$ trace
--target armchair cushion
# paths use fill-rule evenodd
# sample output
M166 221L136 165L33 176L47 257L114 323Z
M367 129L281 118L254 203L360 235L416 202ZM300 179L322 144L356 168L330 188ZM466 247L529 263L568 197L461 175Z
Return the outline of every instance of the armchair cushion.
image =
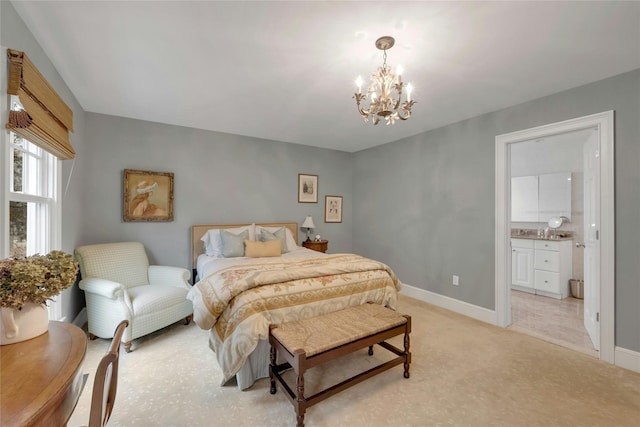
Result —
M151 313L158 310L158 307L170 307L178 305L185 302L186 296L186 290L178 287L170 286L139 286L127 289L130 298L134 317Z

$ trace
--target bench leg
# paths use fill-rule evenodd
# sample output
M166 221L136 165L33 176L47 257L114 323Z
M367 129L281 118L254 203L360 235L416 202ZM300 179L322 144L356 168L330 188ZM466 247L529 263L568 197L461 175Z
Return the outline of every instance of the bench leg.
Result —
M410 360L410 340L409 331L410 333L409 325L406 326L404 337L404 350L405 354L404 369L404 378L409 378L410 376L409 370Z
M373 345L371 345L370 347L369 345L368 354L370 356L372 356L374 353L373 349Z
M296 407L297 421L296 427L304 427L304 416L306 409L306 404L304 396L304 373L302 372L298 374L297 381L297 403Z
M270 351L270 365L269 369L270 383L270 394L273 394L272 395L276 393L276 388L274 370L276 367L277 354L276 350L274 346L271 346Z

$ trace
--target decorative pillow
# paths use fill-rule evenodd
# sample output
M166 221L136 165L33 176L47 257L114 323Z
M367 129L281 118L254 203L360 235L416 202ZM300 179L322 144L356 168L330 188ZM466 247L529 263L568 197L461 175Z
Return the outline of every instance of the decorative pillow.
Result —
M265 229L260 230L259 240L262 242L265 242L277 240L280 241L281 251L283 253L285 253L287 248L286 243L286 235L284 227L281 227L274 232L270 232Z
M250 231L246 230L237 235L230 232L226 230L221 230L220 235L222 243L222 254L225 258L234 257L240 257L244 256L244 241L249 239L249 232Z
M211 229L206 232L201 239L204 243L205 255L218 258L223 257L222 250L222 243L220 235L221 229ZM249 231L249 240L255 240L254 224L247 226L223 229L229 232L236 235L244 231Z
M258 257L273 257L280 256L281 252L281 241L278 239L274 240L266 241L263 242L261 241L253 242L255 241L246 240L244 241L245 247L245 256L257 258Z
M260 240L260 231L265 230L271 233L275 233L277 230L284 229L286 238L285 237L285 242L282 247L282 252L284 253L289 252L293 250L298 246L294 238L293 239L293 234L289 228L285 227L268 227L256 226L255 231L256 236L256 240Z

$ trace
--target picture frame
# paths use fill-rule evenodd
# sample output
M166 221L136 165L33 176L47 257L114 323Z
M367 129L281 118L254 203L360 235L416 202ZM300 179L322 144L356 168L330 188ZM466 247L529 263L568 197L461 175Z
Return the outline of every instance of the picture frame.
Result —
M173 211L174 193L174 174L169 172L159 172L125 169L123 179L123 220L126 222L140 222L163 221L168 222L173 221L174 217Z
M325 217L324 219L325 223L342 223L343 197L341 196L337 196L325 195Z
M298 174L298 203L318 203L318 175Z

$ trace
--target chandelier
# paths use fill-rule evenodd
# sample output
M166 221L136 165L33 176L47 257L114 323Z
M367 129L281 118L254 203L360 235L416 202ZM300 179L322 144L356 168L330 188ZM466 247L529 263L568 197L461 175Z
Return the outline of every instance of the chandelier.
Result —
M356 100L358 110L364 121L368 123L370 115L374 126L378 124L381 118L385 119L387 125L394 124L396 120L407 120L411 115L411 109L415 101L411 100L412 85L401 81L402 67L398 65L396 72L386 64L387 55L386 50L392 48L395 42L394 37L384 36L376 40L375 44L378 49L383 50L383 64L371 77L371 83L365 95L362 91L362 79L359 75L356 82L358 89L354 96ZM362 105L367 98L371 99L368 108ZM402 102L403 89L406 85L406 100Z

